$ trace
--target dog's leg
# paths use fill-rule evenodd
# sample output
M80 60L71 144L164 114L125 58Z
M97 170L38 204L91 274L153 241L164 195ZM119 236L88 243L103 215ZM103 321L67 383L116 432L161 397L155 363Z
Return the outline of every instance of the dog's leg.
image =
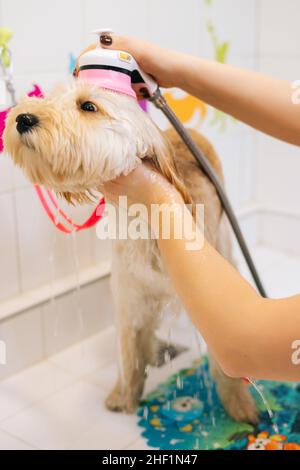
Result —
M143 341L143 333L137 329L132 325L124 324L119 326L120 330L119 337L119 377L113 390L108 397L106 401L106 406L112 411L116 411L129 413L133 413L138 405L143 391L147 365Z
M218 394L223 405L228 414L235 420L239 422L245 422L255 424L258 422L258 412L256 403L251 394L247 385L240 379L233 379L226 376L211 354L210 356L210 371L216 383Z
M134 412L139 403L143 391L147 366L151 361L155 353L155 329L159 316L161 305L151 294L151 285L144 286L132 271L128 273L128 266L132 261L132 252L128 248L128 243L118 243L115 251L118 256L113 256L112 285L116 310L116 318L118 337L118 354L119 376L116 384L106 401L107 408L114 411ZM139 261L135 255L134 262L134 269L138 269Z
M171 344L156 337L155 332L160 311L162 307L160 303L153 300L148 294L144 298L140 297L137 303L139 306L139 318L133 314L135 307L131 302L129 295L122 303L118 326L119 332L118 344L119 348L119 377L113 390L107 398L106 403L109 410L116 411L123 411L129 413L133 413L138 405L143 392L144 384L147 375L146 371L148 365L159 367L188 349L183 346ZM137 296L133 300L137 302Z
M161 314L170 301L170 292L168 288L168 282L161 272L156 252L157 248L155 242L144 241L131 243L127 241L118 241L114 244L112 277L111 281L117 316L117 322L119 358L119 377L113 390L107 399L106 404L110 410L132 413L138 405L143 392L144 384L148 365L157 366L163 365L167 359L176 357L185 348L176 345L172 345L158 339L155 334L157 327L161 320Z

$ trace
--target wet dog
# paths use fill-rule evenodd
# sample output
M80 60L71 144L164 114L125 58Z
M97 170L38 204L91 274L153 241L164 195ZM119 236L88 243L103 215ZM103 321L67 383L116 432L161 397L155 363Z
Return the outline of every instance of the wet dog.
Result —
M59 86L45 99L25 98L9 113L4 137L5 147L15 163L21 167L31 182L53 189L68 201L81 203L89 200L93 191L97 191L102 183L129 172L145 159L151 162L181 193L186 203L200 203L205 205L205 237L224 256L232 262L231 245L223 212L214 187L200 170L191 154L173 131L161 132L146 113L140 109L136 100L128 96L101 89L92 85L75 81L65 86ZM164 268L155 240L118 240L113 242L112 286L117 313L120 372L117 383L106 402L109 409L115 411L133 412L139 403L143 390L147 365L159 366L164 362L165 352L174 357L179 349L158 339L156 333L164 308L176 297ZM253 422L257 420L257 409L254 401L243 381L226 377L214 359L210 356L210 365L220 398L226 410L235 420ZM219 177L223 178L220 162L211 144L197 132L191 131L195 140L213 166Z

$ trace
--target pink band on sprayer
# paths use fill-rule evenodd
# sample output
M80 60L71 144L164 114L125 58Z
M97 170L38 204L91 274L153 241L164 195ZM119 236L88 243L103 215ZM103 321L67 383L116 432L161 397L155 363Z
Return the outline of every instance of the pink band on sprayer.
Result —
M132 88L131 83L131 79L130 75L120 72L110 70L98 69L87 69L85 70L81 70L78 75L80 79L106 89L114 91L128 95L137 99L136 94Z

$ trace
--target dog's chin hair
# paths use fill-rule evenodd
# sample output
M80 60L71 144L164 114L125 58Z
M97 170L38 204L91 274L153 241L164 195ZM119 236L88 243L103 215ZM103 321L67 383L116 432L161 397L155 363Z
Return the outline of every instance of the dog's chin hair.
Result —
M71 193L73 192L64 192L56 191L57 196L63 198L67 203L72 205L74 206L78 204L80 205L85 204L94 204L99 201L98 200L97 195L91 190L88 190L84 191Z
M30 141L26 135L24 136L22 136L21 139L22 145L23 145L30 150L36 151L34 150L36 150L34 145L32 141Z

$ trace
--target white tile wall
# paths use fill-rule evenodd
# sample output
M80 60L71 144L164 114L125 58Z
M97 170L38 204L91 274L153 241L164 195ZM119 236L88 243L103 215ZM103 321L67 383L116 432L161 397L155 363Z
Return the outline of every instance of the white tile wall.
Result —
M92 335L111 324L113 320L113 305L109 285L109 277L77 290L44 305L41 309L42 313L44 344L46 356L50 356L79 341L83 338Z
M106 328L112 324L114 313L112 300L109 287L109 276L81 287L79 291L72 291L59 297L52 301L26 311L0 322L0 340L5 342L6 348L6 365L0 365L0 380L24 369L51 356L54 365L57 353ZM79 347L77 363L72 365L73 369L86 367L89 361L87 353ZM98 346L95 342L95 348L114 349L112 345L102 343ZM62 370L68 366L68 353L64 355L65 363L61 362ZM0 420L4 411L0 403ZM92 364L86 369L88 373Z
M91 255L88 231L77 234L74 245L71 237L57 231L50 221L46 216L33 188L29 188L21 189L16 191L17 209L17 214L19 225L19 242L21 269L21 282L23 291L29 290L46 283L53 281L56 277L61 278L75 271L76 267L76 262L74 258L74 249L79 259L79 266L83 267L91 264ZM54 257L53 263L51 262L53 255Z
M201 51L203 42L205 26L203 19L203 1L186 0L183 2L175 2L172 0L149 0L149 35L151 40L166 47L173 48L188 53L198 55Z
M257 136L253 130L249 130L241 139L240 156L238 163L239 167L239 179L240 183L239 194L238 200L240 201L239 207L242 208L256 201L257 195Z
M11 297L19 293L20 289L20 283L18 259L18 255L16 235L16 222L14 206L14 198L12 193L5 193L0 195L1 232L0 237L0 252L1 256L0 269L0 301L7 297Z
M299 10L300 6L298 0L260 0L260 17L259 15L260 23L260 54L263 56L272 56L278 58L279 56L290 57L294 59L295 56L299 58L300 54L299 47L300 38L299 21Z
M0 323L0 339L6 343L6 365L1 366L0 371L0 380L39 361L44 357L44 350L42 324L41 312L40 308L36 308L31 311L21 315L12 318Z
M149 0L145 0L141 1L137 0L131 0L128 2L117 0L111 0L107 1L99 0L83 0L84 17L85 41L90 42L96 39L91 35L91 31L104 27L113 29L113 31L123 34L140 37L145 39L149 38L148 34L149 30L148 26L149 18Z
M260 71L266 74L280 78L291 82L300 79L299 64L299 58L296 56L293 58L286 54L275 57L265 55L261 54L259 58L259 67Z
M257 199L262 207L268 208L268 212L260 217L260 237L264 242L289 251L299 251L299 242L295 242L295 236L299 236L299 217L291 217L291 213L300 214L300 190L298 177L300 170L300 150L290 145L284 144L266 136L259 135L258 141L257 164L258 186ZM259 5L259 68L263 72L292 82L300 78L299 66L300 60L300 51L299 47L300 37L299 21L300 9L300 3L296 0L260 0Z
M300 216L299 215L285 213L280 211L276 213L276 208L274 210L263 212L259 217L259 240L267 246L286 252L292 255L300 255ZM299 263L298 258L295 262ZM300 280L297 278L298 284ZM278 266L279 270L280 266Z
M224 136L222 140L220 139L216 146L219 155L222 161L226 184L227 192L229 197L236 209L240 208L241 201L240 194L243 187L242 174L240 170L240 162L244 157L242 150L243 143L246 136L244 135L237 136L232 138Z
M254 56L258 28L257 19L257 5L259 0L219 0L212 2L211 8L204 8L205 21L212 21L216 29L217 34L220 41L230 41L230 48L229 57L230 61L234 58L250 58ZM210 57L213 51L209 36L205 35L203 48L204 54Z
M13 186L13 166L9 157L5 154L0 154L0 194L12 190Z
M274 139L260 135L258 147L258 196L260 201L265 205L272 206L289 211L295 211L299 210L300 192L299 184L300 166L300 149L294 146L279 142Z
M33 80L36 74L64 72L67 70L68 60L69 53L73 50L77 51L82 47L83 35L82 8L82 4L81 0L53 0L49 2L42 0L28 0L24 4L18 0L1 0L1 22L11 28L15 33L12 46L15 62L15 72L17 75L32 74Z
M32 447L28 445L21 440L15 438L11 436L7 433L0 431L0 450L36 450Z

